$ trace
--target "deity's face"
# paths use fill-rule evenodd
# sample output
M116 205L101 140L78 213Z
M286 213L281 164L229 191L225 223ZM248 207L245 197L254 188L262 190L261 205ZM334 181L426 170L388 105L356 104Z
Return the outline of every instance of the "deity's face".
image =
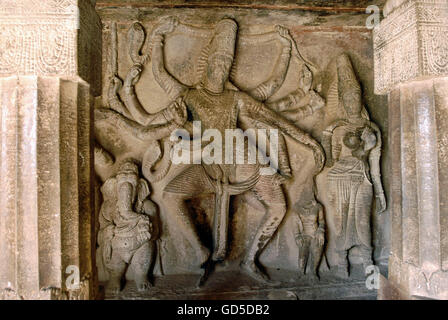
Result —
M206 73L206 84L216 90L222 91L227 80L228 80L233 61L231 57L224 55L218 54L214 54L208 59L208 63Z
M347 92L343 94L342 98L344 106L345 109L349 118L359 118L361 117L362 105L360 94L354 91L352 92Z

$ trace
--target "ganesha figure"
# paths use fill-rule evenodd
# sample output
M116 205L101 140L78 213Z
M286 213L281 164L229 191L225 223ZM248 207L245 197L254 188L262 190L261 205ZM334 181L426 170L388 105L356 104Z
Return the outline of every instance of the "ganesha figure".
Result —
M369 120L368 115L362 104L361 89L356 77L349 57L344 54L337 58L338 86L339 96L346 112L346 119L334 121L324 132L322 143L325 149L327 157L326 164L330 169L327 176L330 208L336 229L335 244L339 260L338 264L339 272L344 277L348 276L348 254L351 249L357 247L363 261L364 268L372 264L371 213L374 194L377 201L376 210L379 214L386 209L386 202L380 175L381 133L377 125Z
M165 36L176 28L178 21L172 17L166 17L154 27L151 36L153 74L155 79L173 101L167 108L155 114L146 115L140 120L133 121L117 113L103 112L104 116L113 118L117 126L143 140L159 139L170 135L165 132L175 126L186 129L192 137L193 121L200 121L202 130L216 129L224 136L227 129L275 129L307 147L313 152L315 161L315 174L321 171L324 163L324 153L320 144L292 123L262 103L275 93L282 85L289 63L291 47L291 39L286 29L276 28L283 42L283 50L272 76L256 88L247 92L243 92L230 83L230 73L234 60L238 26L234 20L226 18L217 23L210 41L203 50L197 67L199 82L193 86L188 86L182 83L167 71L164 61L164 44ZM164 200L171 218L176 220L177 229L196 251L199 264L203 266L205 277L210 261L217 262L225 259L226 253L230 196L244 194L248 203L264 215L260 224L241 264L242 270L255 279L273 284L258 262L258 258L278 228L286 212L286 201L281 184L292 176L287 157L280 158L271 175L260 175L260 167L267 165L258 163L230 164L201 162L187 165L185 169L174 177L164 188ZM187 205L188 200L203 194L211 194L215 196L215 202L212 253L201 241L195 227ZM279 153L286 153L285 140L279 139ZM210 142L203 142L202 148L206 148Z
M104 264L109 273L109 281L106 289L115 293L120 291L121 281L127 268L131 271L139 292L149 289L148 273L155 257L156 246L155 241L158 237L158 219L156 205L148 197L150 193L148 185L144 179L139 178L139 171L137 165L128 159L120 167L116 177L109 178L104 184L101 190L103 194L104 201L100 211L100 229L98 238Z

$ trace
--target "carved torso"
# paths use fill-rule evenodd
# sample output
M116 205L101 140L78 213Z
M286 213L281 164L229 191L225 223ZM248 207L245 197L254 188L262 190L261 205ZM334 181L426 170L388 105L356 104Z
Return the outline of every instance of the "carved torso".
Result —
M185 100L187 107L192 114L193 118L193 121L201 121L202 129L203 131L209 129L216 129L220 131L223 137L226 129L235 129L237 126L237 117L238 113L237 106L235 102L235 91L226 90L221 93L217 94L210 93L203 89L190 89L186 95Z
M315 205L310 205L306 206L300 210L300 212L299 216L303 226L303 235L312 237L316 234L315 233L319 226L319 215L320 205L318 204L313 204Z

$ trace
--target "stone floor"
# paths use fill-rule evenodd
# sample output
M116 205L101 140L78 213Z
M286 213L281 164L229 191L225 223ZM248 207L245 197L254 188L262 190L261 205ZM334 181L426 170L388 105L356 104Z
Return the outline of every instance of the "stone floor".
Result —
M356 267L352 270L350 278L346 279L339 278L328 272L322 272L320 281L307 278L298 278L296 273L290 271L268 270L272 279L281 281L281 285L273 287L259 283L239 271L230 271L216 270L209 278L205 285L199 288L195 287L200 275L166 275L162 277L157 277L153 280L154 286L147 292L142 293L137 291L134 281L129 281L119 295L113 295L103 292L105 299L146 300L157 300L161 299L178 300L293 300L315 300L342 299L375 300L377 296L377 291L366 289L365 279L360 268Z

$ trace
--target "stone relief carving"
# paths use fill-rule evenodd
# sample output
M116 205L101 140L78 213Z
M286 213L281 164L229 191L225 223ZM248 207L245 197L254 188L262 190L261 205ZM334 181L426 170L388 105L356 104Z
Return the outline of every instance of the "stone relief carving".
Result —
M307 267L309 265L314 277L318 279L318 271L323 253L325 238L325 233L326 229L325 224L325 219L322 205L316 201L314 194L312 196L299 201L296 205L297 222L298 226L295 237L299 250L299 254L298 267L301 274L306 275Z
M127 267L131 269L138 290L143 291L149 289L148 272L153 264L157 246L155 242L159 234L159 223L157 207L149 198L150 192L148 184L144 179L140 178L138 166L131 159L120 165L117 175L108 179L101 188L104 200L99 215L100 228L98 237L100 257L109 274L108 289L115 292L120 290L121 282Z
M168 18L156 26L153 31L152 58L154 75L156 80L172 99L177 100L182 99L182 103L174 103L175 108L182 107L182 113L191 112L194 120L200 120L205 128L216 129L223 133L227 129L237 129L237 123L245 118L253 125L260 123L262 127L277 128L302 143L311 147L315 153L317 168L321 168L324 160L320 145L303 132L280 117L248 94L239 91L226 89L225 85L229 78L234 55L237 27L236 23L230 19L224 19L217 24L213 37L204 50L199 69L203 75L196 88L191 88L181 83L167 72L163 63L163 38L165 34L171 32L176 25L176 19ZM277 229L286 211L286 207L279 174L271 177L259 176L258 165L249 166L223 165L193 165L174 178L165 188L165 192L169 194L171 207L179 218L180 230L190 230L192 224L189 220L185 201L190 197L205 193L215 194L215 207L214 250L211 257L213 261L223 260L226 253L226 234L230 195L234 195L252 191L254 199L266 214L265 222L259 227L247 255L241 265L250 275L259 280L268 281L267 276L256 266L256 259ZM251 93L260 100L265 100L277 90L283 80L274 78L254 89ZM198 249L200 262L206 262L209 255L208 251L193 232L185 235L192 245ZM287 62L289 58L287 52L281 55ZM140 129L137 134L144 134L144 128L136 127ZM284 61L280 58L280 65L286 65ZM247 177L247 180L237 181L243 177ZM283 38L286 33L281 29Z
M377 125L370 121L366 110L362 104L361 88L356 78L350 59L347 55L340 55L337 60L338 94L342 105L345 111L345 119L334 121L323 133L322 144L326 152L326 166L330 168L327 176L329 205L327 209L334 221L336 236L336 248L339 258L338 268L341 275L348 276L348 262L347 257L349 250L357 246L360 250L364 267L372 265L371 224L370 220L372 200L374 194L376 199L376 209L379 214L386 209L386 201L380 175L381 133Z
M118 74L117 27L113 25L111 29L112 48L110 65L112 73L106 94L107 107L95 109L95 124L98 142L95 151L95 167L104 182L102 189L104 200L101 210L102 224L99 243L110 261L115 249L104 250L107 241L121 250L122 242L106 236L107 222L120 215L120 206L142 218L151 213L137 208L139 203L148 197L140 198L138 185L127 182L127 190L120 191L118 181L123 169L119 164L130 157L141 164L139 168L133 167L133 179L154 184L161 195L157 203L163 210L162 220L173 223L176 235L191 247L196 255L193 259L201 273L198 285L204 284L218 262L225 261L234 245L229 239L232 222L233 199L238 197L260 216L259 225L249 225L251 236L240 262L240 269L256 280L272 285L279 283L271 280L259 258L275 236L289 208L285 189L300 175L308 176L311 182L299 197L291 200L295 204L291 209L296 216L295 238L299 251L298 269L305 275L308 264L314 279L318 277L327 239L326 216L329 210L339 222L339 254L345 259L340 266L347 266L346 252L353 246L365 246L365 264L371 264L372 247L370 241L370 204L373 194L371 180L378 198L380 211L385 208L378 163L381 149L381 137L378 127L368 120L367 112L361 106L360 89L348 56L338 58L339 94L349 117L335 122L326 130L321 144L300 127L300 121L326 108L326 101L320 94L321 87L313 81L317 68L302 57L294 40L286 29L278 25L273 32L259 35L240 34L235 20L225 17L212 28L197 28L183 23L172 17L165 17L154 25L147 39L145 29L140 23L133 23L127 34L127 52L132 62L123 81ZM184 129L193 138L195 128L194 121L200 121L202 133L208 129L215 129L223 134L230 129L251 129L278 130L278 162L273 175L261 175L260 171L269 167L269 163L239 164L193 163L179 167L172 164L173 143L169 138L175 130ZM150 219L128 234L139 244L126 251L115 250L115 264L106 263L112 276L108 285L116 291L126 263L134 264L140 272L136 278L138 289L147 290L146 276L156 250L152 228L158 218ZM257 43L257 39L276 39L281 46L272 73L256 86L244 85L238 75L238 68L241 64L237 44ZM190 68L189 81L183 81L186 66L175 69L169 63L167 49L169 37L179 31L205 40L194 68ZM136 88L148 64L154 80L169 97L168 105L155 112L149 112L145 100L140 101ZM194 198L212 197L210 219L211 242L204 241L192 211ZM328 179L331 209L314 197L314 179L324 167L327 152L327 167L331 168ZM300 70L297 87L282 97L276 97L291 66L292 52L299 61ZM297 157L291 145L297 145L310 154L311 163L306 171L291 163L291 159ZM338 208L350 206L350 220L355 213L359 218L349 221L360 225L345 224L349 213ZM133 258L141 244L145 262ZM211 148L213 143L202 141L201 151ZM256 151L270 153L262 146L255 143ZM140 241L141 229L145 229L146 239ZM165 252L166 260L174 253ZM248 150L250 142L245 145L245 155ZM192 138L191 144L198 143Z

